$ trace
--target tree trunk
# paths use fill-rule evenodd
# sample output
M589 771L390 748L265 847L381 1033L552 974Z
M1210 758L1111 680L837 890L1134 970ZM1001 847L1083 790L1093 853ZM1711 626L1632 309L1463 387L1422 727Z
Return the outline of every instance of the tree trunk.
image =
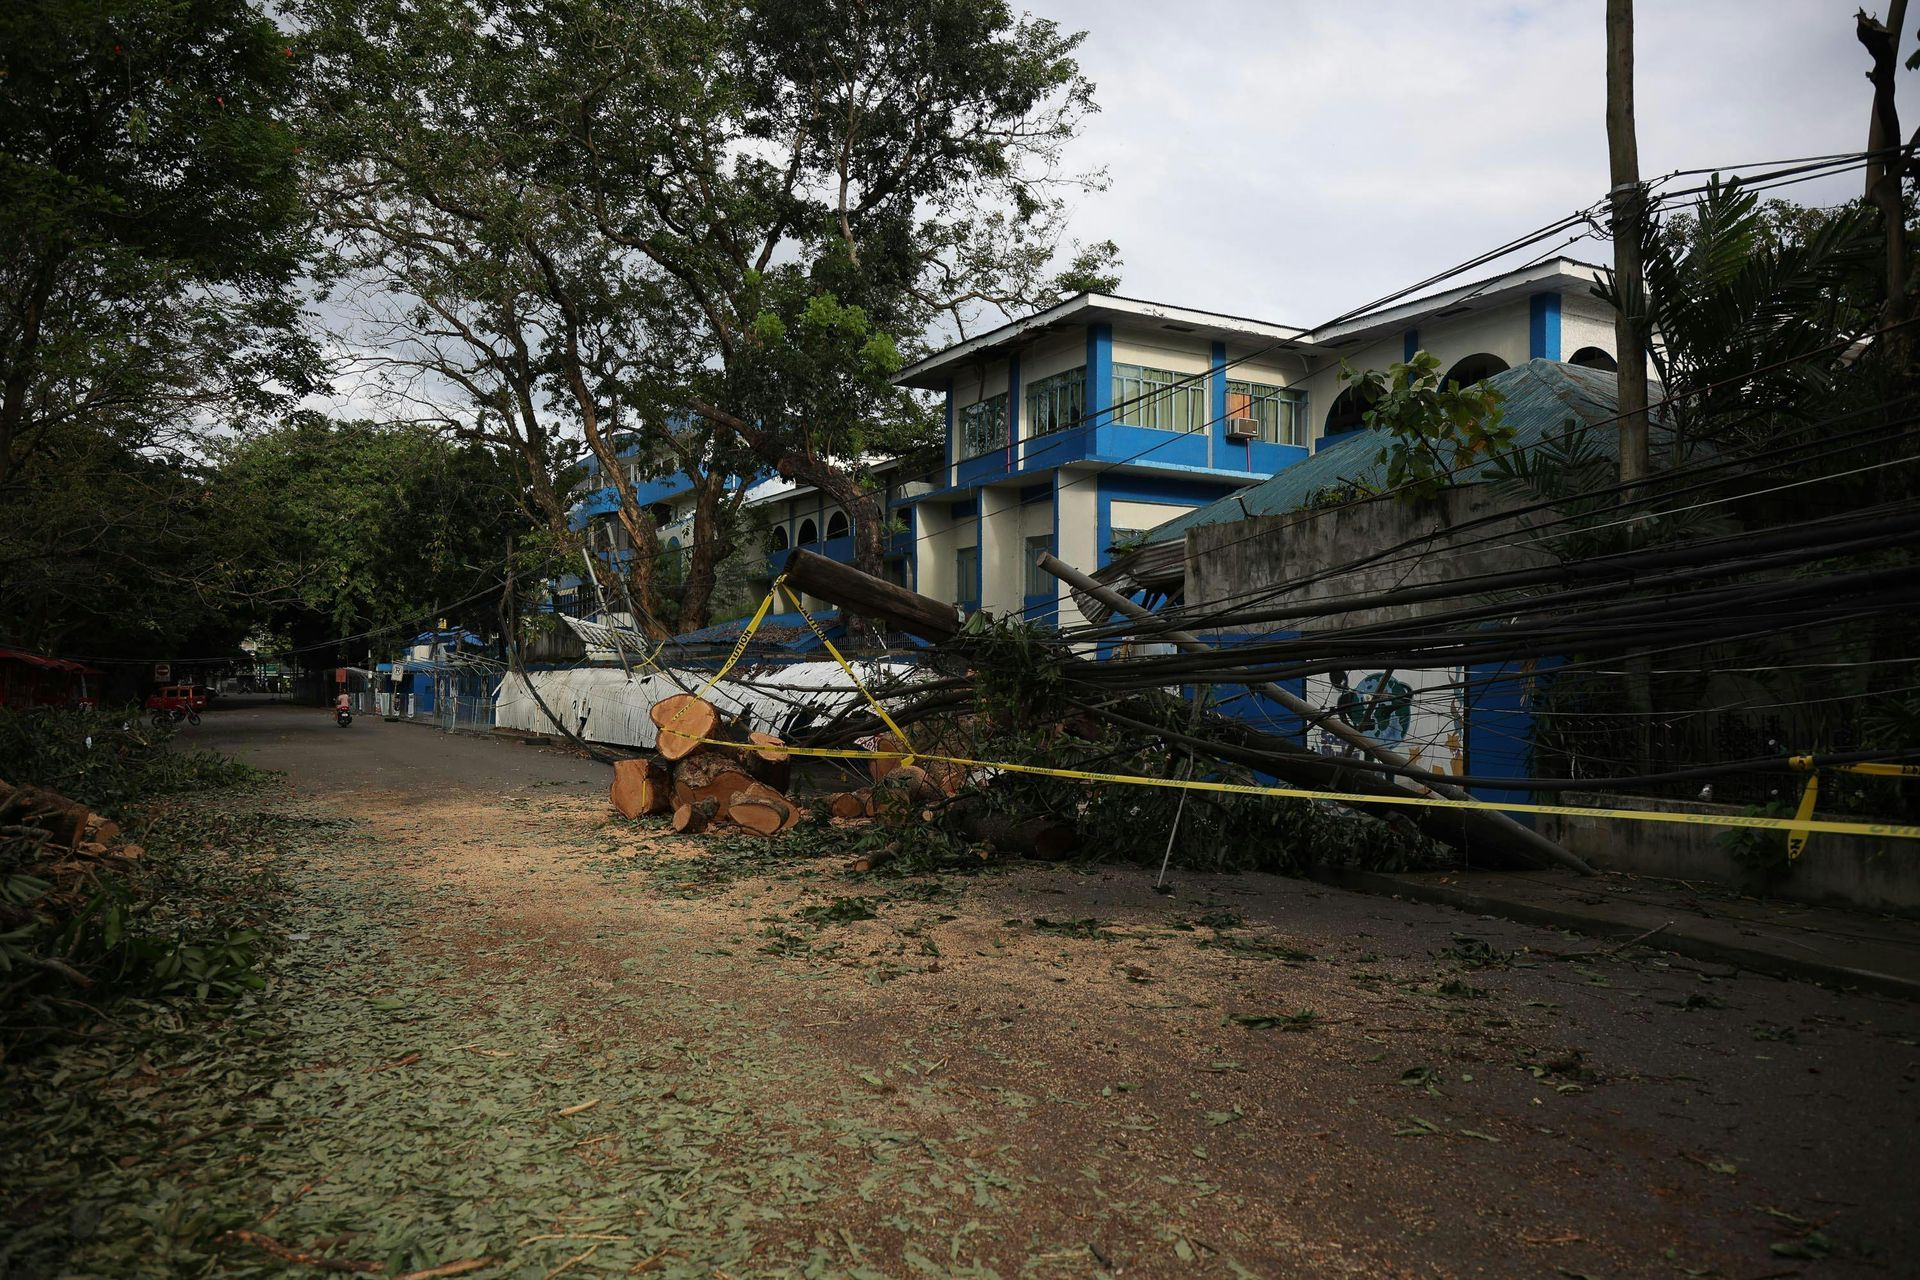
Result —
M680 606L678 629L683 632L710 626L712 603L719 565L736 549L725 531L722 516L728 493L728 486L724 477L710 475L696 485L691 544L686 551L686 567L679 595Z
M1607 102L1606 113L1610 166L1614 275L1622 305L1615 315L1620 483L1629 487L1645 479L1650 470L1644 318L1647 312L1640 259L1640 243L1645 194L1639 183L1633 85L1633 0L1607 0ZM1627 488L1621 500L1630 503L1637 495L1637 489Z

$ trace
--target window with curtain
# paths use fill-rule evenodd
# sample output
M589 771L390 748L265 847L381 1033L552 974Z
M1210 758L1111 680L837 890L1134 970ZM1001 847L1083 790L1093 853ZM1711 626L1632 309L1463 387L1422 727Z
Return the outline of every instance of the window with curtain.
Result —
M971 458L1006 447L1008 440L1008 396L1003 393L963 408L960 412L960 458Z
M1085 368L1081 367L1035 381L1028 386L1026 394L1026 433L1029 438L1079 426L1083 420L1086 398Z
M965 607L973 608L979 605L979 550L977 546L956 549L955 558L955 600Z
M1198 432L1207 424L1207 378L1203 375L1191 375L1133 365L1115 364L1113 374L1114 420L1121 424L1175 432Z
M1244 381L1227 380L1227 417L1250 417L1260 423L1259 439L1271 443L1303 446L1307 440L1304 393L1275 386Z
M1025 593L1026 597L1053 596L1055 579L1037 564L1040 553L1052 553L1052 535L1034 535L1026 537Z

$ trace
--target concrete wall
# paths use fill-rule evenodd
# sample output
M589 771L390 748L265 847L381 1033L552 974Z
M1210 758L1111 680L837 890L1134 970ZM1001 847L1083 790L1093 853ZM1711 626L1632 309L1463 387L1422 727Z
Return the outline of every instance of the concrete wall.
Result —
M1190 607L1203 608L1211 601L1240 601L1333 565L1343 564L1411 542L1410 549L1385 555L1380 561L1266 601L1268 607L1311 604L1548 562L1546 552L1518 552L1488 534L1522 529L1524 521L1511 518L1457 535L1472 546L1456 547L1455 527L1497 509L1487 485L1448 491L1429 503L1409 504L1385 498L1331 510L1201 526L1188 533L1185 601ZM1403 620L1420 615L1420 605L1356 609L1285 626L1317 629ZM1279 629L1279 622L1252 622L1225 630L1258 633ZM1426 607L1428 611L1457 606L1457 600Z
M1719 846L1718 839L1728 828L1643 822L1599 817L1538 816L1538 830L1604 870L1691 881L1705 881L1792 901L1920 914L1920 859L1909 846L1912 842L1814 833L1805 851L1785 878L1760 881ZM1658 810L1733 816L1744 811L1736 807L1662 799L1655 801L1608 795L1569 797L1568 803L1637 810Z

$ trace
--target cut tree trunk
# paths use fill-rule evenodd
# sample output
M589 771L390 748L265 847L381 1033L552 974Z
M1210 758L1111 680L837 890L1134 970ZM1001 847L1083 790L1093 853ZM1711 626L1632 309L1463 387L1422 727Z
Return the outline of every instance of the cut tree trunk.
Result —
M990 845L999 851L1050 860L1062 858L1078 847L1078 833L1071 824L1044 815L1025 817L993 810L985 796L970 796L957 802L946 811L946 825L969 840Z
M655 750L666 761L678 761L700 749L702 739L713 740L723 737L721 717L717 709L699 697L689 694L675 694L656 702L650 709L650 718L659 730Z
M871 800L871 790L862 789L861 791L834 793L827 797L827 804L832 817L850 819L869 816L869 807Z
M697 834L706 830L716 819L719 804L712 798L702 798L676 806L671 821L674 831L684 834Z
M755 731L747 734L749 745L742 752L749 772L759 781L777 791L784 792L790 788L792 769L792 757L786 750L782 739L771 733Z
M745 828L766 836L772 836L790 828L797 819L797 811L783 795L755 781L733 796L727 811L729 820Z
M753 778L741 769L740 761L730 753L714 750L703 750L680 761L674 769L671 795L676 805L707 798L715 800L719 807L719 817L727 817L733 796L755 783Z
M947 795L929 777L926 771L915 765L904 765L888 773L873 789L873 806L875 815L891 825L899 825L931 816L923 807L945 801Z
M667 768L652 760L628 759L615 762L610 794L612 806L628 819L665 812L673 807L671 797L672 780Z

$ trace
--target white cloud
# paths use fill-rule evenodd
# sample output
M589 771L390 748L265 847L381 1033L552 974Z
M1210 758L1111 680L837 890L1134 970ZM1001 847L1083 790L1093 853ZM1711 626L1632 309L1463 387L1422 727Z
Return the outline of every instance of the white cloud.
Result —
M1488 0L1248 3L1146 0L1028 0L1035 13L1089 34L1080 52L1102 108L1072 147L1071 162L1108 168L1112 187L1083 201L1072 228L1080 239L1116 239L1125 259L1124 293L1308 325L1444 269L1600 198L1607 189L1603 0ZM1856 0L1640 0L1636 43L1640 157L1643 174L1862 149L1871 95L1853 21ZM1852 174L1788 190L1802 201L1827 204L1857 193L1859 178ZM1568 252L1603 261L1610 248L1590 238Z

